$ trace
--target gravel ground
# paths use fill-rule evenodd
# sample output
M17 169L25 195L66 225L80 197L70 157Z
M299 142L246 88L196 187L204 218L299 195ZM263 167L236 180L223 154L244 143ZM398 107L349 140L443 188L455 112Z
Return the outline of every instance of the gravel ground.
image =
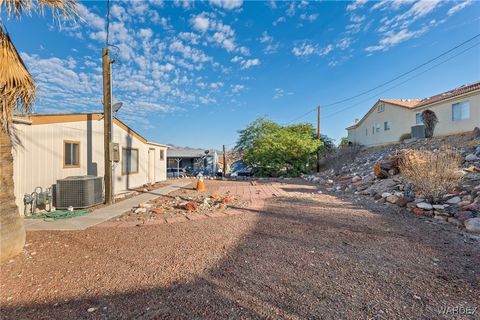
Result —
M27 247L18 258L1 266L0 306L2 319L223 319L227 318L338 319L480 319L480 309L473 315L442 315L441 310L446 307L465 307L468 312L479 307L480 285L480 247L478 243L464 237L451 226L401 213L393 206L375 204L365 197L361 205L351 199L316 193L316 187L307 184L259 183L256 187L244 182L227 182L225 186L241 186L238 190L253 203L251 207L237 210L239 214L179 223L126 228L96 228L75 232L31 232L27 234ZM272 195L271 189L281 190Z

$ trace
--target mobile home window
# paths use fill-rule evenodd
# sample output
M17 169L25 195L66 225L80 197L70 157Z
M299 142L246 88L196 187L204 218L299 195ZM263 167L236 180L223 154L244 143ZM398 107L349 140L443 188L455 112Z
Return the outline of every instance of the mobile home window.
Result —
M164 150L160 150L160 160L162 160L163 162L164 158Z
M422 120L421 113L416 113L415 118L416 116L416 124L419 125L417 124L422 124Z
M139 153L138 149L128 148L123 148L122 151L122 174L131 174L138 173L139 159Z
M67 168L78 168L80 165L79 161L80 159L80 142L78 141L64 141L64 167Z
M385 121L387 122L384 122L384 131L387 131L391 129L391 125L389 121Z
M470 105L468 101L463 101L465 102L456 103L452 105L452 121L458 121L468 119L470 118Z

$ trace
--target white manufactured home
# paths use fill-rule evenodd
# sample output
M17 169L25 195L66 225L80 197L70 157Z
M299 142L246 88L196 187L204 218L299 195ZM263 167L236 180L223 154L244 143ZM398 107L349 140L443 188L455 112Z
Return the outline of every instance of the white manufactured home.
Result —
M439 121L434 132L434 136L442 136L472 131L476 127L480 127L480 82L464 86L424 99L379 99L362 118L353 125L347 128L349 141L366 146L374 146L397 143L402 135L412 132L412 128L422 124L420 114L427 109L432 110L436 114Z
M104 126L102 114L93 114L72 114L34 115L14 118L14 125L18 141L13 151L14 163L14 178L16 202L22 213L24 207L23 202L24 194L31 194L37 187L50 188L57 180L72 176L79 176L90 175L104 177ZM130 128L118 119L114 118L112 126L112 141L119 144L120 156L120 161L113 164L113 193L118 194L145 184L166 180L166 170L167 146L149 141Z

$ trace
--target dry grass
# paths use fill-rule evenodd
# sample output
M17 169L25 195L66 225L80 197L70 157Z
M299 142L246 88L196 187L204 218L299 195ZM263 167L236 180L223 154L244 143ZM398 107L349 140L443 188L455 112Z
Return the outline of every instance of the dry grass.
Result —
M445 147L436 152L424 150L411 150L407 151L399 162L400 171L414 186L417 192L422 193L429 201L438 202L441 196L458 185L462 178L460 167L461 156L449 147Z

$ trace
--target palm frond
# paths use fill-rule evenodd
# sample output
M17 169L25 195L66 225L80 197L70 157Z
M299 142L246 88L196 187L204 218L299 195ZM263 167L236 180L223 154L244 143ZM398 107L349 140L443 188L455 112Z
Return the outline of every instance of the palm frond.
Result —
M31 75L28 71L21 57L7 34L0 25L0 96L1 100L0 107L0 121L1 129L8 133L10 132L10 127L13 117L14 111L28 112L35 97L36 88Z
M70 19L75 17L77 14L77 10L76 6L77 4L75 0L31 0L0 0L0 10L5 7L9 17L20 17L24 12L29 13L32 9L44 15L45 9L50 9L54 18L55 19L60 20L60 18Z

